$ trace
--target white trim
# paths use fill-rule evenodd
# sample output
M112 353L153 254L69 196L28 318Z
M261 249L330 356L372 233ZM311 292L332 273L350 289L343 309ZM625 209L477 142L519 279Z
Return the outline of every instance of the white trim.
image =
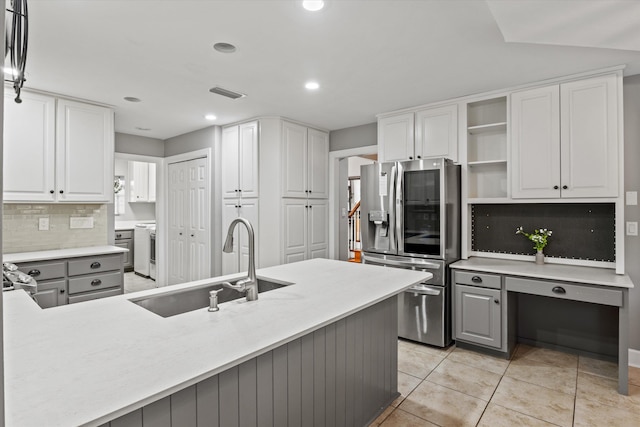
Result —
M633 367L640 368L640 350L628 349L629 357L628 365Z
M555 257L545 257L545 263L550 264L574 265L591 267L612 269L616 269L616 263L614 262L575 259ZM504 253L475 251L469 251L469 256L498 259L516 260L525 261L535 261L535 255L525 255Z
M168 275L168 254L169 216L168 197L157 197L157 202L161 207L160 209L156 208L156 213L161 215L155 220L161 224L158 236L158 254L159 262L163 262L158 270L158 280L159 286L166 286ZM164 158L163 164L161 168L162 172L162 189L168 189L161 194L167 193L169 186L169 175L168 170L169 164L204 158L206 159L207 173L209 177L209 181L207 184L208 202L211 207L213 202L212 167L213 153L211 148L205 148ZM209 225L209 229L207 241L208 249L208 259L212 260L212 240L211 236L214 230L213 217L210 207L205 211L208 213L207 221ZM211 266L211 276L213 272L213 266ZM219 203L216 199L215 203Z
M339 243L339 237L338 233L339 227L336 227L339 217L339 212L337 211L339 204L338 196L339 192L339 185L337 173L339 160L346 157L369 154L378 154L378 145L370 145L356 148L333 151L329 152L329 217L329 259L336 259L339 252L338 241Z

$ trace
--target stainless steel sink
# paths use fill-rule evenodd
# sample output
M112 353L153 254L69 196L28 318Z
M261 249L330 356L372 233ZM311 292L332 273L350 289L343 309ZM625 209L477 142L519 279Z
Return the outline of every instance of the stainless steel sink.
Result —
M245 297L233 289L223 288L222 283L212 284L189 289L130 300L132 302L148 310L165 318L191 311L204 308L209 306L209 292L212 290L224 289L218 295L218 302L222 303ZM259 293L265 292L283 287L287 285L277 283L263 279L257 278Z

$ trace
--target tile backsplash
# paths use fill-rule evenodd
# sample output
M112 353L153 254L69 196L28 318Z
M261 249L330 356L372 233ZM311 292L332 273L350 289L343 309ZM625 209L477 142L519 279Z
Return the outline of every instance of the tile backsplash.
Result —
M3 253L27 252L45 250L64 249L80 247L107 245L107 205L50 204L31 204L3 204L3 221L2 225L3 233ZM79 229L70 229L70 217L93 217L93 228ZM49 218L49 230L39 231L39 218Z

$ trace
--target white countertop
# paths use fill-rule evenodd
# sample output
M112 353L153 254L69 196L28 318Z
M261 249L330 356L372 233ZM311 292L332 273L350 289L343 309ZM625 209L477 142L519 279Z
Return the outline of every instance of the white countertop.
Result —
M472 257L467 260L461 260L449 265L453 269L478 271L482 272L501 274L571 282L623 288L633 288L634 285L628 275L619 275L612 269L566 265L545 263L539 266L533 262L476 257Z
M431 274L323 259L322 258L258 270L258 276L276 281L289 282L293 285L260 294L258 301L248 302L243 298L220 305L220 311L211 313L204 308L165 319L129 301L131 299L226 280L237 275L205 280L42 310L22 291L4 292L5 397L7 427L97 425L184 388L392 296L421 281L430 278Z
M89 256L116 254L130 251L128 249L115 246L106 245L104 246L98 246L63 249L39 251L3 254L3 262L20 263L62 258L71 258Z
M114 223L114 228L116 231L121 230L130 230L134 229L136 224L145 223L143 224L156 223L156 221L154 220L130 220L122 221L116 220Z

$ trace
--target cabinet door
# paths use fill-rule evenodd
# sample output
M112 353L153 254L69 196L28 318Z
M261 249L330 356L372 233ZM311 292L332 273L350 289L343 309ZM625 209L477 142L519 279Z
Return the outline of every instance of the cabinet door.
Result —
M57 111L56 152L56 166L57 200L68 202L113 202L114 141L113 118L113 112L108 108L66 100L58 100Z
M35 300L41 308L48 308L66 304L67 303L66 284L66 279L53 281L43 282L38 283L38 291L34 296Z
M283 133L282 138L282 155L283 162L282 166L283 192L283 197L306 198L308 189L307 176L307 128L302 126L286 122L283 122L282 129Z
M258 168L259 163L258 122L251 122L239 125L239 183L240 195L243 197L258 197L259 193L259 175Z
M408 113L396 116L383 118L378 121L378 160L381 162L412 159L414 158L414 113Z
M513 198L558 198L560 194L560 118L559 111L560 99L559 86L551 86L514 93L511 97L511 160L512 164L511 181L511 192Z
M239 182L239 126L233 126L224 129L222 136L221 157L222 163L222 175L221 179L222 189L223 198L238 198L240 189Z
M561 173L562 197L618 197L618 128L619 124L618 99L618 76L610 75L561 84Z
M51 202L55 200L55 98L22 91L21 97L23 102L19 104L15 103L13 94L7 91L4 97L4 140L3 155L4 201L32 201Z
M501 328L500 290L454 284L455 300L455 333L456 339L497 348L501 348L502 343Z
M328 201L313 200L309 200L307 211L308 217L308 258L328 258Z
M258 199L242 199L239 210L239 216L248 220L253 227L255 236L257 236L259 231L259 208ZM248 234L245 227L240 223L237 227L239 234L239 267L240 271L248 271L249 257L249 243ZM255 247L254 252L256 267L259 265L257 247Z
M307 247L307 216L308 204L305 199L283 199L282 204L282 212L283 248L283 263L288 263L300 261L306 259Z
M236 273L239 271L239 254L238 249L239 245L238 228L236 228L233 235L234 239L232 252L228 253L222 251L222 275ZM229 227L232 221L238 217L239 204L237 199L228 199L223 201L222 214L222 231L221 235L223 240L222 243L224 244Z
M415 155L417 159L429 157L445 157L457 162L458 128L458 109L457 105L451 105L442 107L423 110L416 113L415 118L416 122L415 149Z
M308 175L308 198L320 198L324 199L329 197L328 182L329 158L329 136L326 132L322 132L314 129L308 129L308 157L307 161Z
M129 181L125 187L129 194L129 202L149 202L149 163L136 161L128 161L128 171Z

